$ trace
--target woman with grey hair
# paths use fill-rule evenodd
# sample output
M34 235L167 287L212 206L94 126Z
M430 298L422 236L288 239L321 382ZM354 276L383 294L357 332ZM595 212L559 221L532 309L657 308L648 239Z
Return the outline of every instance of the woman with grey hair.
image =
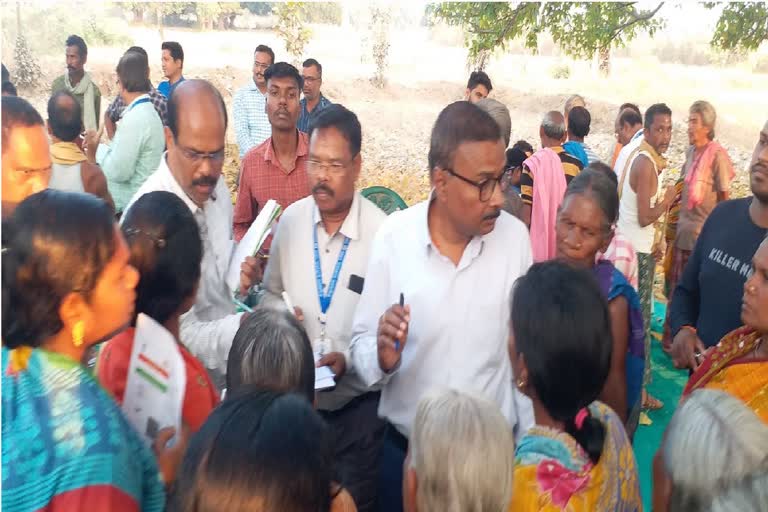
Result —
M514 439L509 426L497 406L482 398L453 390L447 390L426 396L419 403L410 440L404 480L404 508L406 512L502 512L508 509L512 489L514 457Z
M669 221L667 230L673 232L666 236L673 241L667 249L665 260L665 286L671 296L690 256L705 221L717 204L728 199L730 186L735 174L733 166L726 149L715 141L716 111L710 103L705 101L695 101L689 109L688 128L689 147L686 153L686 158L677 187L681 192L670 208L673 217L677 212L677 221ZM671 347L672 339L669 323L669 312L671 308L668 308L663 344L667 348Z
M756 486L750 480L764 481L768 471L768 426L740 400L727 393L717 390L706 389L693 392L679 407L669 425L661 449L661 457L655 461L654 474L654 511L665 511L738 510L725 504L748 503L760 498L752 495ZM741 511L766 510L761 508L737 508Z
M234 338L229 354L227 369L227 396L245 387L253 387L281 392L298 393L307 398L310 403L314 405L315 394L314 390L315 370L314 359L309 339L304 329L295 317L287 312L268 308L258 308L243 322Z

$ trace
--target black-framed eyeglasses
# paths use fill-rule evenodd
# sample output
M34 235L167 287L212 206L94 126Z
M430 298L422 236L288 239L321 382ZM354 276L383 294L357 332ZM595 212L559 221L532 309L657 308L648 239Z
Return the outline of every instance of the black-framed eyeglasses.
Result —
M502 191L504 191L508 188L510 183L511 174L507 169L497 178L492 178L477 182L471 180L465 177L460 175L450 168L443 168L444 171L468 184L472 185L478 189L479 193L479 200L482 202L487 202L492 196L498 183Z
M205 158L210 159L212 163L219 164L223 162L225 157L225 148L211 153L199 152L189 149L177 144L177 147L184 156L186 158L196 163L201 163Z

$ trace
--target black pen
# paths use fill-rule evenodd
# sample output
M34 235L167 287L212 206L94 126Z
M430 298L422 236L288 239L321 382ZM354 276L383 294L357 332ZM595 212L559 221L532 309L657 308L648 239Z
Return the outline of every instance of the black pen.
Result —
M401 291L399 299L399 304L401 308L404 306L404 295ZM399 351L400 342L396 338L395 343L395 350L398 351Z

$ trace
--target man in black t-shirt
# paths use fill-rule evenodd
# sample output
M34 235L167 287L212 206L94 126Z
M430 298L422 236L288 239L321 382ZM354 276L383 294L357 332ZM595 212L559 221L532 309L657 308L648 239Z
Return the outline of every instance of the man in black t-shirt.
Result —
M722 202L717 206L705 223L673 297L670 314L670 325L674 337L671 354L676 367L696 370L701 358L696 355L717 344L724 335L741 326L741 308L744 283L752 271L752 257L768 231L768 121L760 133L750 166L750 184L753 197Z

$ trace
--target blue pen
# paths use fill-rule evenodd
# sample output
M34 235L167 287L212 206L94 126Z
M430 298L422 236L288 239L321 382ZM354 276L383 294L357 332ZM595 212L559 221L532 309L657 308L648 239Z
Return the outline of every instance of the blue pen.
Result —
M400 307L404 307L404 295L401 291L399 299L399 303ZM399 352L400 346L400 342L396 338L395 343L395 350Z

